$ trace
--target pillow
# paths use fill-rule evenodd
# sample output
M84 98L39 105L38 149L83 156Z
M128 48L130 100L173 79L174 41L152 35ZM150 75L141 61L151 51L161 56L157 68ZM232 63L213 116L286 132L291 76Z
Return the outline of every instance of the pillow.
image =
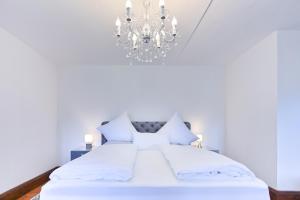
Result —
M131 122L126 112L120 116L106 124L99 127L96 129L99 131L104 135L108 142L109 141L116 141L131 142L133 139L133 133L136 132L136 131Z
M194 141L198 139L197 136L192 133L187 127L184 123L183 121L178 114L179 113L175 113L171 119L159 130L159 133L168 135L169 141L171 144L188 145L189 145Z
M166 134L154 133L140 133L136 132L134 135L134 139L133 144L137 145L139 150L151 149L155 149L159 148L160 145L169 145L169 142L168 137Z

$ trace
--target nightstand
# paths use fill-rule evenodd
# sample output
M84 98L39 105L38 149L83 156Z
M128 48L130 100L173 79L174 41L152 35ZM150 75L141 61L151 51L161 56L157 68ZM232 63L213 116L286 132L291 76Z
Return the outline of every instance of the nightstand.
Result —
M82 147L77 149L71 150L71 160L73 160L91 151L92 150L93 150L93 148L91 149L87 149L84 147Z

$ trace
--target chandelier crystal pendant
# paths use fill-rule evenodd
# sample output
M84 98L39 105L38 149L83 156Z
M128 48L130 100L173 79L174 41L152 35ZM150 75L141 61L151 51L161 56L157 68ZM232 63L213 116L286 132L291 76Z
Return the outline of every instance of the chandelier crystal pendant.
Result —
M117 46L123 47L127 52L126 57L130 59L135 60L139 62L149 63L166 58L168 51L177 45L176 38L178 38L177 27L177 19L169 14L169 11L165 7L165 0L159 0L159 6L160 12L151 16L150 15L151 4L150 3L151 0L144 0L143 5L145 10L144 11L143 17L139 18L135 17L132 11L132 4L131 0L127 0L125 5L126 11L125 17L121 18L118 17L115 23L116 28L114 34L117 39Z

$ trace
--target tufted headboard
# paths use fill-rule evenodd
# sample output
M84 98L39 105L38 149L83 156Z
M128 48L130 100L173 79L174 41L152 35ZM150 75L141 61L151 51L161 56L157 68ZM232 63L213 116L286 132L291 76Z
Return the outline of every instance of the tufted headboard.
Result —
M141 133L155 133L163 127L166 123L167 122L140 122L134 121L132 123L136 130ZM184 122L188 129L191 129L191 124L188 122ZM103 134L102 135L102 144L106 143L107 141ZM109 123L109 121L105 121L101 123L101 125L105 125L105 124Z

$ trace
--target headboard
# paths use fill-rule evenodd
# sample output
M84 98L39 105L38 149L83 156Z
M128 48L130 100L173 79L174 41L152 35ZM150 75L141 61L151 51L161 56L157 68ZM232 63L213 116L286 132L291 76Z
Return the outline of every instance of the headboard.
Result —
M136 130L141 133L155 133L161 129L166 123L167 122L158 122L160 121L152 122L142 122L134 121L132 123ZM103 134L102 135L102 141L101 143L102 145L107 142L107 141ZM191 124L188 122L184 122L188 129L191 129ZM101 123L101 125L105 125L105 124L109 123L109 121L105 121Z

